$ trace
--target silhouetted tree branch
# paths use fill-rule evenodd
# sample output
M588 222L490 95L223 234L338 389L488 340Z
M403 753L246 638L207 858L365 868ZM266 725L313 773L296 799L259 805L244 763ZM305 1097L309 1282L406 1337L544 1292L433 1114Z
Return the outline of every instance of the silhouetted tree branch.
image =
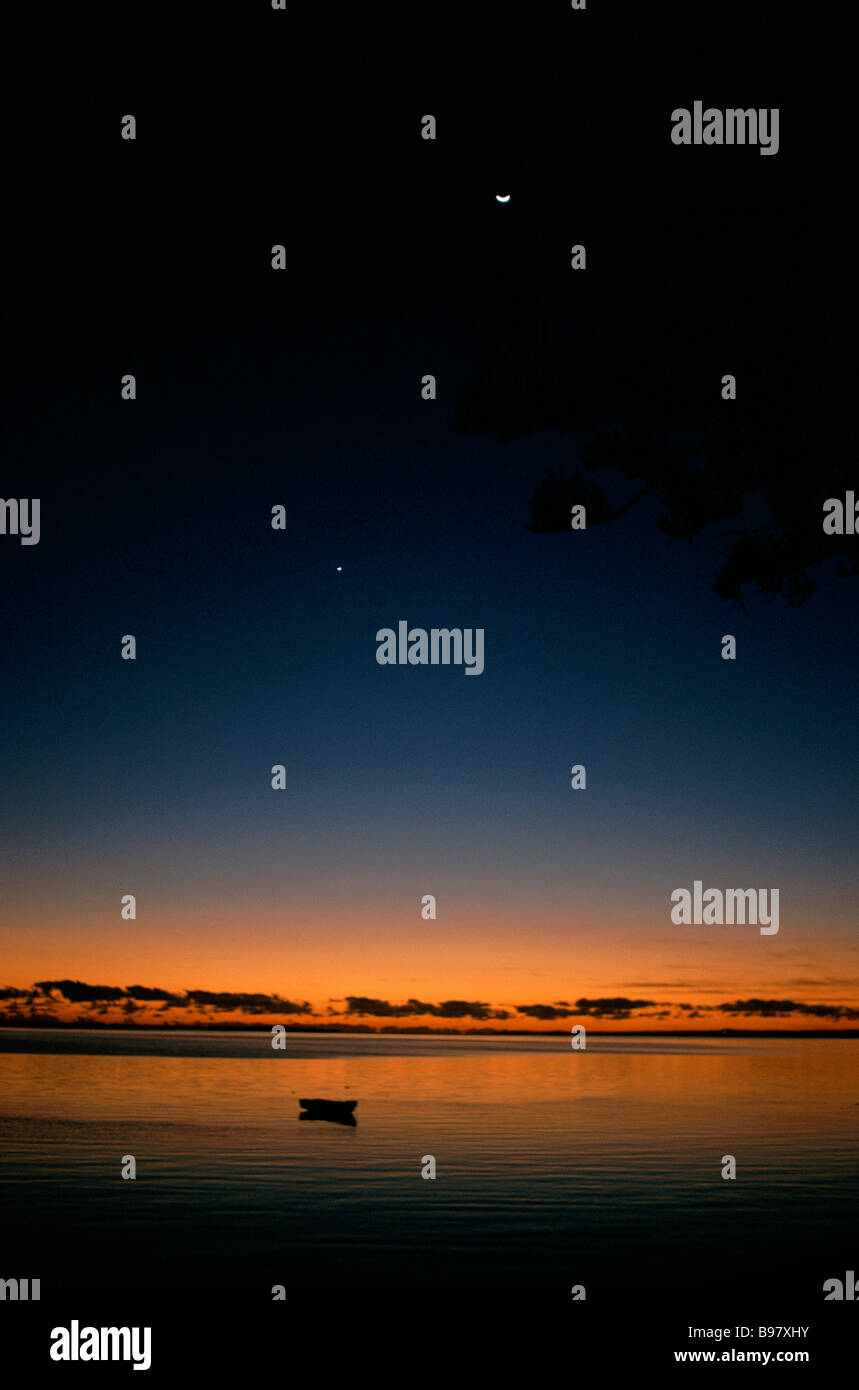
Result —
M755 283L757 322L766 325L766 336L751 341L719 312L722 287L703 276L694 305L661 294L654 308L618 339L552 341L528 272L507 269L485 277L472 304L483 330L484 345L475 371L461 387L452 425L457 431L489 433L503 443L546 429L575 434L576 468L542 472L532 488L528 529L534 532L569 531L572 506L585 505L588 527L616 521L650 496L659 500L656 526L669 540L730 541L712 578L715 593L736 605L746 589L799 606L812 595L823 563L833 560L838 577L859 574L856 536L823 533L823 503L849 489L847 458L853 455L842 412L853 391L839 342L849 340L846 307L827 305L826 338L809 342L808 326L820 309L811 288L807 305L786 299L778 275L763 290ZM599 471L622 481L629 494L615 501L592 474ZM721 400L721 378L729 369L737 380L737 400ZM715 531L710 529L747 513L750 524ZM695 338L688 325L705 324Z

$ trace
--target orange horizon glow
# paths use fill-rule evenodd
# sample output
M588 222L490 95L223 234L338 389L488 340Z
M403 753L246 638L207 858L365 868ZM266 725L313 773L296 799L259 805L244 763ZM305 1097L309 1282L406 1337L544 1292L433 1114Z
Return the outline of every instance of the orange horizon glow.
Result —
M220 913L151 914L152 920L123 923L70 913L16 923L13 948L4 950L0 988L30 990L37 981L72 981L122 989L141 986L183 996L190 990L222 994L275 996L311 1008L304 1014L274 1008L265 1012L180 1006L168 1010L142 999L129 1014L105 1001L94 1008L57 997L49 1009L61 1022L253 1024L265 1029L275 1022L346 1023L381 1031L384 1027L553 1032L581 1023L595 1031L755 1028L798 1030L858 1027L859 944L835 922L823 930L818 921L794 920L776 936L763 938L755 926L685 928L619 911L588 921L546 906L526 926L512 906L499 905L491 914L469 911L428 921L372 910L364 903L336 919L307 904L299 917L260 911L250 919L231 905ZM413 999L438 1007L446 1001L471 1001L508 1018L348 1012L348 998L382 1001L393 1010ZM717 1007L739 1001L778 1001L835 1012L735 1012ZM619 1000L638 1004L624 1017L621 1010L574 1012L578 1000ZM518 1011L535 1006L573 1010L559 1018L545 1019ZM0 1011L9 1023L9 997L0 999Z

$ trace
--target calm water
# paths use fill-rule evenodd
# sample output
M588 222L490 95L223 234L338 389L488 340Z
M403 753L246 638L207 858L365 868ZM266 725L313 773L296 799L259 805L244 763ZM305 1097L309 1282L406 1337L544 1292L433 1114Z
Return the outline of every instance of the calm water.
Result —
M585 1283L590 1298L620 1290L703 1289L734 1281L752 1288L777 1278L818 1306L823 1279L857 1266L859 1040L723 1040L589 1039L587 1053L573 1053L566 1038L525 1040L289 1035L286 1053L272 1052L269 1035L109 1034L0 1030L0 1178L4 1199L4 1274L44 1272L59 1293L108 1288L121 1257L125 1287L173 1297L187 1286L258 1299L281 1283L291 1292L338 1287L503 1287L568 1299L571 1284ZM357 1098L356 1127L299 1120L298 1095ZM736 1155L738 1180L721 1180L721 1155ZM137 1181L119 1178L124 1154L137 1157ZM435 1155L438 1177L432 1182L420 1177L422 1156Z

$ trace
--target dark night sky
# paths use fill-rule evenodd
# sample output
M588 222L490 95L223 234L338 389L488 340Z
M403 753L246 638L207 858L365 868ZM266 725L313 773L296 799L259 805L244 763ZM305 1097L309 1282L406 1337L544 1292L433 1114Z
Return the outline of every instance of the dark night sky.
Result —
M637 11L620 66L606 13L540 12L514 65L480 64L480 30L459 37L442 11L402 23L389 68L364 66L378 16L353 16L326 40L321 16L255 14L236 35L234 67L108 68L109 97L88 82L30 89L13 117L7 446L2 495L42 498L42 542L33 548L0 537L6 951L10 981L23 986L39 976L270 990L323 1002L331 995L552 999L660 980L673 988L650 997L700 999L710 991L845 1001L855 990L855 583L826 576L804 608L752 599L747 617L711 593L712 553L660 537L653 507L577 536L527 532L529 492L542 469L575 458L575 440L545 429L507 444L450 428L458 391L482 342L472 297L489 275L531 281L552 333L621 349L668 304L719 378L735 357L765 376L788 344L828 343L850 249L846 181L855 161L842 129L847 90L831 72L827 103L803 85L780 29L744 30L740 7L719 6L693 29ZM714 946L707 970L680 963L665 904L671 888L698 878L782 888L780 937ZM715 105L781 105L781 151L674 148L669 141L670 111L699 97ZM487 667L478 679L456 669L386 669L375 662L375 632L404 618L416 626L484 627ZM150 922L117 941L115 900L136 888ZM429 891L443 904L434 941L415 947L417 900ZM571 763L588 764L588 793L569 791ZM664 344L657 338L640 369L658 378ZM588 271L569 270L571 243L588 245ZM121 634L138 636L138 662L119 661ZM137 374L139 400L119 401L122 373ZM739 661L720 661L720 637L737 633ZM268 769L286 764L288 792L269 790ZM138 116L137 143L118 139L124 113ZM420 116L437 115L438 142L420 140ZM439 400L419 399L425 372L437 375ZM271 244L283 242L288 271L269 269ZM269 529L273 504L287 506L287 532Z

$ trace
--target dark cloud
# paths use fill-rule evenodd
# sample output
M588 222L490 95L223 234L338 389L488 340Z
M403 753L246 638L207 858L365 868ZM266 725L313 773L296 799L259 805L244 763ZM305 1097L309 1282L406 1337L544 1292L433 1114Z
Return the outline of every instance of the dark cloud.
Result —
M102 985L90 985L79 981L65 980L35 982L34 989L48 996L55 991L72 1003L114 1001L123 999L126 994L125 988Z
M130 1001L161 1002L161 1009L207 1009L215 1011L234 1011L252 1015L269 1014L305 1015L314 1012L308 1002L298 1003L285 999L276 994L190 990L181 995L156 987L137 985L126 987L91 985L78 981L66 980L46 981L35 983L33 999L37 1004L50 998L55 1003L57 993L70 1003L86 1004L90 1010L103 1015L112 1004L122 1004L125 1014L137 1011L126 1006Z
M140 985L125 988L125 993L128 999L146 1001L164 1001L182 1003L182 996L156 987L147 987Z
M588 1015L598 1018L627 1019L632 1011L644 1008L657 1007L656 1001L630 999L622 997L589 1000L584 997L576 1001L573 1011L575 1014Z
M544 1023L580 1016L609 1021L639 1019L711 1019L718 1016L776 1019L792 1017L845 1022L859 1022L859 1007L843 1004L810 1004L788 999L751 999L708 1004L615 997L516 1005L514 1012L481 1001L447 1000L435 1004L412 997L401 1004L365 996L350 996L330 1002L322 1018L365 1017L394 1020L427 1017L444 1020L505 1021L519 1015ZM126 987L101 985L66 979L40 981L26 989L10 986L0 987L0 1000L10 1003L0 1021L48 1021L59 1000L83 1007L80 1018L103 1017L118 1007L127 1018L145 1012L145 1005L158 1006L158 1013L234 1013L252 1016L270 1015L316 1017L312 1005L271 994L192 989L183 993L137 984ZM345 1004L345 1014L332 1007L332 1003Z
M313 1012L311 1005L306 1002L300 1004L284 999L277 995L189 990L181 1001L181 1005L186 1007L191 1004L219 1011L238 1011L250 1014L284 1013L301 1015Z
M345 1000L347 1006L346 1013L362 1016L385 1017L403 1017L416 1012L409 1005L394 1006L387 1001L361 996L347 996ZM432 1006L421 1006L419 1012L425 1012ZM413 1003L418 1001L409 1001Z
M721 1012L736 1015L766 1017L783 1017L795 1014L808 1017L847 1020L859 1020L859 1009L842 1005L804 1004L789 1000L771 1000L752 999L714 1006Z
M538 1020L547 1021L569 1017L577 1011L569 1006L565 1006L538 1004L530 1005L517 1005L516 1008L519 1013Z
M643 1018L666 1020L679 1013L690 1018L701 1018L713 1013L766 1018L774 1018L794 1016L849 1021L859 1019L859 1009L845 1005L803 1004L792 1000L771 1000L751 999L712 1005L678 1002L639 1000L620 997L604 999L580 999L572 1006L537 1004L516 1006L519 1013L540 1021L550 1021L580 1015L609 1020L629 1020L637 1011L650 1009L657 1012L636 1015Z
M410 998L405 1004L392 1004L388 1001L360 996L346 996L347 1013L362 1016L397 1018L427 1016L450 1019L463 1018L504 1020L511 1016L507 1010L493 1010L489 1004L475 1001L447 1000L437 1005Z
M439 1005L433 1011L435 1016L443 1018L460 1018L469 1017L482 1020L489 1019L502 1019L510 1016L504 1011L494 1010L486 1003L449 1000Z

